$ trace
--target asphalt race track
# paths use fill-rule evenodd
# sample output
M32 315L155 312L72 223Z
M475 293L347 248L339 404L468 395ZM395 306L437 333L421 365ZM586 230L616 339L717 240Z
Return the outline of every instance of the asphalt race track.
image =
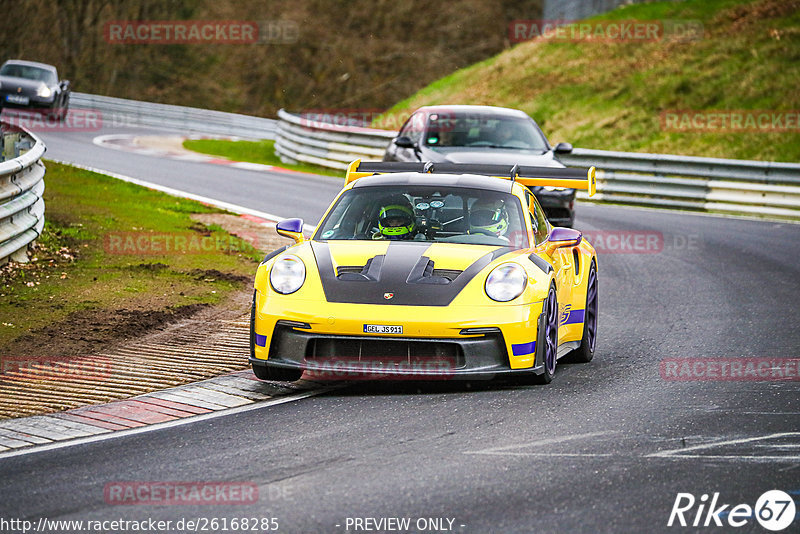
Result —
M387 382L357 384L311 398L151 432L0 459L0 515L32 520L158 519L277 518L279 532L342 532L391 531L389 523L370 523L365 519L409 518L412 532L626 532L705 531L766 532L752 517L742 528L731 528L723 512L724 528L666 527L678 493L691 493L699 501L684 517L693 522L702 496L719 493L717 505L754 504L765 491L779 488L800 502L800 408L796 360L793 380L772 375L738 380L676 380L669 365L685 358L727 358L732 362L797 358L800 345L800 225L782 224L605 206L579 205L576 226L605 244L599 248L600 315L598 351L591 364L559 365L552 385L535 387L512 382L435 383ZM221 166L155 158L96 147L88 134L44 134L49 158L70 160L286 217L300 215L313 225L341 183L332 178L244 171ZM227 481L258 485L258 502L245 505L124 506L104 499L104 487L122 481ZM636 246L636 235L645 236L648 247Z

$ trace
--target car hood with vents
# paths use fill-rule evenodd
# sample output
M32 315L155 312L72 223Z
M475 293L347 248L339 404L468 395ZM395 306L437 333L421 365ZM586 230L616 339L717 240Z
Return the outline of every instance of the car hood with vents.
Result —
M330 302L362 303L367 304L448 306L461 290L495 259L511 251L509 247L409 241L391 241L381 240L372 242L366 241L311 241L309 245L313 252L326 300Z

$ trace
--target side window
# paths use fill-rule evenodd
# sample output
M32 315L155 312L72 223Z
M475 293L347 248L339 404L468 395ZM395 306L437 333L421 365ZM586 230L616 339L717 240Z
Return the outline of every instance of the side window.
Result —
M548 226L549 224L546 218L544 211L541 207L538 202L534 197L535 214L537 218L538 226L535 238L537 244L545 241L548 237Z
M529 213L531 218L531 222L534 233L535 242L537 245L545 241L548 235L548 224L543 210L533 194L526 190L526 200L528 201L529 209Z
M410 138L415 143L419 144L422 138L425 120L425 113L415 113L406 122L399 133L399 136L405 136Z

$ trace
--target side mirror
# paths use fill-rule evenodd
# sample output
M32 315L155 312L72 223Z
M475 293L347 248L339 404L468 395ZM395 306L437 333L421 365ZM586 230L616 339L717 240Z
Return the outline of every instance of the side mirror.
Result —
M412 149L416 148L415 144L409 137L405 136L401 136L394 139L394 143L397 147L401 148Z
M62 89L66 89L69 88L70 84L70 81L68 80L63 80L59 82L59 84Z
M578 246L582 241L582 232L570 228L556 227L551 232L545 244L546 254L551 255L559 248Z
M568 154L573 151L573 147L570 143L564 142L559 142L554 148L554 152L557 154Z
M305 239L302 232L303 228L303 220L299 218L291 218L279 222L276 226L276 230L279 235L292 239L297 243L302 243Z

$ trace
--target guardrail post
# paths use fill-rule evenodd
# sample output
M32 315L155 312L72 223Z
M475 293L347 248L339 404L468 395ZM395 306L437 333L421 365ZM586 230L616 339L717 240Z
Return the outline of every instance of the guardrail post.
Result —
M14 158L18 158L21 154L23 150L26 151L31 148L31 142L28 140L22 140L17 133L19 140L14 143L14 148L13 150L14 154Z
M13 159L19 157L16 147L20 137L20 133L12 133L6 132L3 137L3 160L9 159Z

